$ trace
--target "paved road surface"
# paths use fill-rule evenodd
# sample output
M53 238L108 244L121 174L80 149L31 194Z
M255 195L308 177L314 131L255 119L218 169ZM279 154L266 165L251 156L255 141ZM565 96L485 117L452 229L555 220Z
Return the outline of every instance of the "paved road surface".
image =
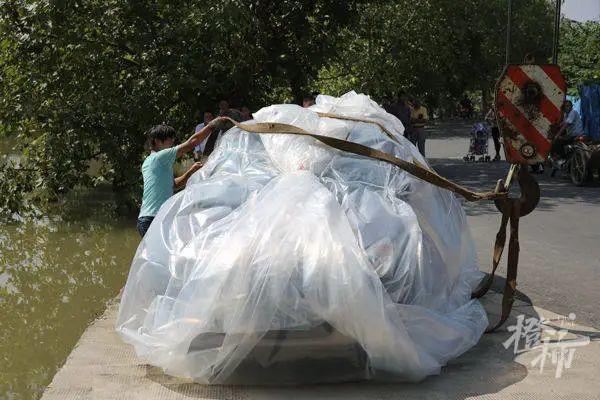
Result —
M118 307L116 302L110 305L105 315L88 328L76 347L43 396L43 400L92 399L271 399L421 399L598 399L598 386L594 379L600 364L599 334L587 326L570 326L569 339L577 339L576 333L591 337L591 343L577 350L570 369L559 379L555 379L555 367L547 358L545 371L539 371L540 348L514 354L503 346L512 334L503 329L494 334L484 335L477 346L444 367L441 376L429 377L425 382L417 384L389 384L355 383L339 385L270 386L203 386L163 374L159 369L148 365L136 357L131 346L124 344L117 336L113 326ZM537 318L541 316L562 322L571 311L577 314L577 323L600 326L600 312L596 309L600 279L600 235L596 228L600 222L600 185L588 188L575 188L567 181L541 177L543 198L537 210L522 220L520 283L521 299L532 300L536 308L517 300L509 325L514 325L516 314ZM431 133L438 136L428 142L433 165L440 173L473 188L488 189L505 174L508 166L505 162L464 165L460 158L469 140L460 134L465 126L444 126ZM466 205L471 227L484 269L488 268L492 244L500 217L491 204L478 203ZM500 295L490 293L482 299L492 320L497 320L500 309ZM440 131L451 133L444 137Z
M551 178L547 174L537 178L540 183L542 196L539 206L534 212L521 220L520 238L521 252L518 282L518 289L538 306L566 315L572 312L576 314L578 322L600 328L600 185L596 183L588 187L577 188L565 178ZM461 158L467 150L469 126L465 124L447 123L431 128L426 150L431 163L439 173L472 188L491 189L497 180L505 176L509 166L505 162L476 164L464 164ZM491 203L465 204L469 218L472 232L476 240L482 269L487 272L490 267L491 249L499 223L499 214ZM490 142L490 152L494 148Z

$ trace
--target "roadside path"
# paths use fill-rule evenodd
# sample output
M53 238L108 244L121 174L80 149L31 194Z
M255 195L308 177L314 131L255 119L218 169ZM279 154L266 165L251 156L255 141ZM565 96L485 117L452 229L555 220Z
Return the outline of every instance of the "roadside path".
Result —
M547 174L535 176L541 187L541 200L536 210L521 220L520 231L521 254L518 280L520 292L531 299L534 304L563 314L575 313L579 322L600 328L600 185L596 183L586 187L576 187L565 177L550 178ZM505 162L493 163L464 163L461 158L467 151L470 125L462 123L445 123L431 128L426 151L433 167L442 175L472 188L491 189L497 180L505 177L509 166ZM499 223L499 215L491 202L465 203L472 232L476 241L481 269L487 272L490 267L492 246ZM490 152L494 148L490 139Z

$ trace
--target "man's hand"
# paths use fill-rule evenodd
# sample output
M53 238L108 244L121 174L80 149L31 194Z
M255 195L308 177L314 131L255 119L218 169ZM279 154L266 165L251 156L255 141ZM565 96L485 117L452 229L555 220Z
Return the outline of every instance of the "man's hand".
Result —
M212 120L212 121L207 125L213 129L217 130L226 131L233 127L234 125L231 121L229 117L224 116L220 116Z
M189 178L198 170L203 167L203 163L201 162L195 162L184 174L174 179L174 188L177 190L183 188L186 184Z
M561 123L560 127L556 135L556 138L566 136L567 130L568 125L567 124L563 122L564 123Z
M190 173L190 175L197 171L198 170L203 167L203 163L201 162L195 162L188 170Z

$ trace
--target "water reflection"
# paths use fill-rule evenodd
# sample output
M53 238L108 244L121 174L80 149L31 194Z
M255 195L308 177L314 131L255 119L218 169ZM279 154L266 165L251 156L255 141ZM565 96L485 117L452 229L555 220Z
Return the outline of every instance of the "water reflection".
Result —
M30 221L0 222L0 399L37 399L65 359L90 321L103 312L106 301L117 294L125 281L131 259L139 241L132 219L117 218L105 200L93 193L87 197L78 195L76 201L63 205L61 209L52 215Z

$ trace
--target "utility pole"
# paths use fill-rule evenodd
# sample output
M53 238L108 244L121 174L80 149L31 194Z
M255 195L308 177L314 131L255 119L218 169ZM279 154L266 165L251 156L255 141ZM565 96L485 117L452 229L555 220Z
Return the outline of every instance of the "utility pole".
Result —
M562 0L556 0L556 4L555 19L553 45L552 60L553 64L557 64L558 57L560 30L561 10L561 6Z
M505 65L509 65L510 61L510 57L511 35L511 31L512 9L512 0L508 0L507 21L506 45L505 54ZM560 0L556 1L560 2Z

